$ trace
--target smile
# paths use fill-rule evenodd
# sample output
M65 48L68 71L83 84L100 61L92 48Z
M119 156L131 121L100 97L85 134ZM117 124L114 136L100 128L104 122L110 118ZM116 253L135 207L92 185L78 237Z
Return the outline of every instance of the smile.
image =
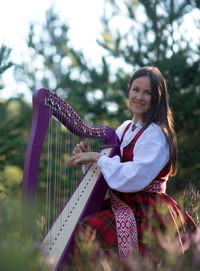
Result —
M144 104L140 103L134 102L134 104L140 106L144 106Z

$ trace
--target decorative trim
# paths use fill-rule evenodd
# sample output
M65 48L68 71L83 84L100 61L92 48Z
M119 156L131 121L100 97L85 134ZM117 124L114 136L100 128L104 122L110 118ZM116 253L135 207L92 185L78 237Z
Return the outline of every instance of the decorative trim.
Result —
M137 225L136 220L134 214L132 210L126 203L122 201L115 195L110 191L111 203L112 209L115 215L116 224L116 228L118 241L118 249L120 257L124 262L129 261L133 252L139 250L138 238ZM141 191L143 191L152 193L153 192L161 193L165 193L166 187L166 181L162 182L158 180L154 180L153 182Z
M116 225L117 234L118 240L118 247L120 258L124 261L129 261L131 257L131 255L133 251L137 251L139 250L138 239L137 226L134 214L131 208L111 192L110 192L112 207L112 209L115 215Z
M142 190L142 191L149 192L165 193L166 191L166 181L154 180L149 184L149 185Z

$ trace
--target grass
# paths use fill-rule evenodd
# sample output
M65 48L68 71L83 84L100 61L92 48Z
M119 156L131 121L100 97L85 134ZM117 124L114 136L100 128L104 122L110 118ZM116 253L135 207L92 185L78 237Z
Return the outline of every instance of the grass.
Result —
M115 253L106 254L100 249L99 245L93 236L89 236L84 233L80 238L79 246L80 252L80 258L77 260L75 259L73 266L67 268L67 270L76 271L112 271L143 271L148 270L177 271L200 270L200 234L198 233L193 235L191 241L185 245L190 247L184 255L181 254L177 248L177 243L168 236L161 236L160 240L159 257L159 261L155 263L143 258L136 254L134 254L130 263L123 263ZM1 271L24 271L32 271L37 270L46 271L51 270L51 264L46 262L41 252L39 242L36 242L34 236L30 233L32 232L30 227L26 227L28 221L24 221L21 205L21 199L18 197L7 197L0 201L0 255ZM182 193L178 193L175 198L185 211L187 211L193 218L197 225L200 225L200 193L193 186L189 186Z

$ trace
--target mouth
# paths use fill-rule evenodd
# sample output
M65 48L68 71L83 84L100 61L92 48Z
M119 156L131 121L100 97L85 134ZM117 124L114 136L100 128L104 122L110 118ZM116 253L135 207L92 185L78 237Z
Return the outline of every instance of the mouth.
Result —
M134 104L140 106L144 106L144 104L142 103L134 102Z

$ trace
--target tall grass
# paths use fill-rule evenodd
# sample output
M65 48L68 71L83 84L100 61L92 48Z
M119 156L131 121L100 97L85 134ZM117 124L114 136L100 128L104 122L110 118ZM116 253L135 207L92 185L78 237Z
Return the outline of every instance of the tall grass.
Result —
M133 255L130 263L123 263L116 254L111 252L108 254L101 250L98 243L93 236L83 233L80 237L79 243L80 257L73 262L73 266L69 267L65 270L76 271L143 271L147 270L178 271L195 271L200 270L200 233L193 234L191 241L186 242L186 246L189 248L184 255L181 254L176 241L168 236L161 236L158 251L159 249L159 261L153 262L148 259L145 259L136 254ZM0 202L0 270L5 271L22 271L24 270L29 271L39 270L44 271L51 270L51 263L47 262L42 254L39 243L31 233L31 228L27 228L28 221L24 221L21 205L21 199L14 197L8 197ZM193 218L198 225L200 225L200 193L192 186L190 186L182 192L176 195L176 199L185 211L187 211Z
M1 208L0 209L0 270L5 271L33 271L38 270L45 271L50 270L50 265L47 263L42 255L39 244L39 242L35 241L32 232L31 228L26 227L29 223L24 218L21 206L21 199L12 198L8 198L1 201L0 204Z
M188 238L184 245L185 253L183 254L180 249L180 245L174 235L171 229L166 236L162 234L159 237L159 246L155 249L157 249L158 258L154 261L149 259L148 257L144 259L139 255L135 253L129 263L125 263L120 260L118 255L114 253L105 254L99 247L99 243L95 240L93 235L81 234L80 233L78 246L80 251L80 256L76 261L76 258L70 271L91 271L95 270L108 271L149 271L153 270L172 271L200 271L200 232L198 231L191 236L191 239ZM190 185L181 193L178 193L175 197L182 209L190 214L198 226L200 227L200 194L198 190L196 190L194 186ZM146 232L148 247L150 248L155 245L151 240L151 236Z

